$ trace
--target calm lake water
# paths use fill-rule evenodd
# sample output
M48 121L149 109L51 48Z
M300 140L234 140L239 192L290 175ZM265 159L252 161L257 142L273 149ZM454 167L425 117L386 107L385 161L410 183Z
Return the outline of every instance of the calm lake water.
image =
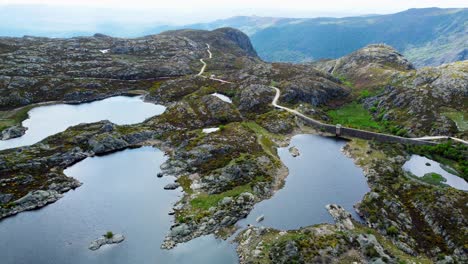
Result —
M47 264L66 263L180 263L194 264L201 263L238 263L234 244L207 236L182 244L171 250L161 250L160 246L173 221L173 217L168 215L174 203L178 201L182 194L180 188L174 191L166 191L162 188L175 179L169 177L157 178L156 176L166 158L160 150L148 146L138 149L126 150L105 156L88 158L67 169L65 173L83 182L82 186L65 194L64 198L39 210L26 212L0 221L0 255L2 264L23 263ZM312 135L299 135L292 138L291 145L299 149L301 155L295 158L288 151L289 147L278 149L279 156L288 168L290 173L286 180L285 186L270 199L257 204L248 218L240 221L237 225L244 227L248 224L260 225L282 229L294 229L319 223L334 222L325 209L327 203L338 203L356 216L352 206L361 199L368 189L362 170L355 166L352 160L343 155L340 150L345 145L344 141ZM123 243L111 246L107 245L96 251L91 251L87 248L90 242L107 231L124 234L126 239ZM259 224L254 221L260 215L264 215L266 219Z
M440 163L434 161L422 156L416 155L412 155L410 159L403 165L403 169L410 172L418 177L422 177L428 173L435 173L439 174L447 180L445 183L446 184L457 189L462 190L468 191L468 183L462 178L448 172L442 168ZM430 163L430 166L425 165Z
M127 150L105 156L89 158L67 169L66 174L74 177L83 182L82 186L65 194L60 200L39 210L26 212L0 221L0 264L14 264L95 263L184 263L190 264L203 263L238 263L234 245L208 236L178 246L172 250L161 250L160 246L171 226L173 217L168 215L173 205L182 195L181 190L169 191L163 190L164 186L175 179L169 177L157 178L159 167L166 159L160 150L148 147L137 149ZM127 240L117 245L107 245L96 251L92 251L87 248L90 242L109 230L115 233L123 233Z
M284 187L275 194L271 199L260 202L255 207L247 218L239 222L239 226L254 225L261 225L284 230L295 229L321 223L335 223L324 206L331 203L339 204L352 213L355 219L360 219L353 208L354 204L360 201L369 189L362 170L354 164L352 160L344 155L341 151L346 142L342 140L313 135L296 135L292 139L289 147L277 149L282 162L289 168L289 174ZM289 152L290 146L294 146L300 151L300 156L294 158ZM264 214L264 220L256 224L256 218Z
M152 116L159 115L165 111L165 107L161 105L157 105L143 101L141 96L133 97L121 96L117 96L101 100L77 105L61 104L37 107L29 111L29 118L21 123L28 128L26 134L21 137L4 141L0 141L0 150L34 144L49 136L66 130L68 127L82 123L90 123L104 120L108 120L119 125L139 123Z

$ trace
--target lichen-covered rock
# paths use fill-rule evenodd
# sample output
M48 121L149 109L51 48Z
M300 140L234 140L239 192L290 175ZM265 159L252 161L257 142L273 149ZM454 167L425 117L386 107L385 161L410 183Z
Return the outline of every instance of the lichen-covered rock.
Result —
M240 97L239 110L242 112L257 113L261 113L266 111L271 103L275 94L273 89L267 86L263 85L250 85L241 90Z
M3 130L1 133L1 140L6 140L14 138L20 137L26 133L27 128L26 128L22 126L13 126Z

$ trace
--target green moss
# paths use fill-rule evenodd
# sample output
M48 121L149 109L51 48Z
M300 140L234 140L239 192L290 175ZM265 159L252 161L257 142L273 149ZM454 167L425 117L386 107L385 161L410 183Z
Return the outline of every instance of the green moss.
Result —
M443 164L451 167L458 171L460 176L467 180L468 180L468 161L466 158L468 155L468 147L460 143L454 144L450 139L448 142L432 146L433 145L417 146L407 146L409 152L414 154L418 154L437 161Z
M419 179L427 183L435 185L445 185L442 183L446 182L446 180L442 175L435 173L428 173Z
M450 111L446 111L441 114L449 118L456 123L458 130L462 132L467 131L468 131L468 119L467 114L468 113L459 111L454 110Z
M380 131L382 127L377 121L373 120L372 116L362 105L355 102L346 105L338 109L329 111L326 113L331 117L333 124L340 124L348 127L352 127L360 129L368 129Z
M247 128L253 131L257 136L258 141L259 143L262 147L265 152L276 159L278 159L276 145L271 139L274 138L280 139L281 137L277 135L275 135L269 132L265 129L256 123L254 122L243 122L242 125Z
M177 181L183 189L185 193L190 194L194 193L193 192L193 190L191 188L192 181L189 177L184 175L178 178Z
M195 209L198 209L207 210L211 207L213 207L217 205L219 201L220 201L225 197L235 197L245 192L252 192L252 189L250 184L245 184L247 185L238 186L233 189L230 190L219 194L201 194L197 197L190 201L191 206Z
M386 231L388 235L393 236L397 236L399 232L399 231L395 226L391 226L387 228Z
M155 81L151 87L149 89L150 94L154 94L161 86L161 84L164 82L160 81Z
M31 106L27 106L10 111L1 111L0 114L0 131L1 131L9 127L21 124L21 122L27 119L29 115L28 114L28 113L31 109L35 107L34 105L29 105Z
M344 85L350 88L354 88L354 84L350 81L348 80L343 76L334 76L339 79L343 84Z

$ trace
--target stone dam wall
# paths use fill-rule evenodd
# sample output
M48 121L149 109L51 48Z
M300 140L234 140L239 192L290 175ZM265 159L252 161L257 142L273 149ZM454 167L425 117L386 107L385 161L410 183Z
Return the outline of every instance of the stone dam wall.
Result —
M396 143L418 145L435 145L436 143L432 142L416 140L414 139L401 137L392 135L384 134L373 132L350 128L344 127L339 128L339 134L338 131L337 126L323 123L316 121L310 119L304 116L296 116L301 119L305 124L313 127L321 131L336 135L342 137L351 137L363 139L367 140L371 140L383 142Z

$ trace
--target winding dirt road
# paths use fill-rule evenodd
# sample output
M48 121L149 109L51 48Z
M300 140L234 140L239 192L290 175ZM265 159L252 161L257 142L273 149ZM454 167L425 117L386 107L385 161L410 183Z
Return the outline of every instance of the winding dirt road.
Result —
M307 120L320 126L330 125L331 124L326 124L314 119L307 116L295 110L284 106L278 105L278 101L281 95L281 91L276 87L270 86L276 93L272 102L272 105L277 108L282 109L302 118ZM368 132L370 133L381 134L379 135L389 136L417 141L427 141L445 139L449 139L468 145L467 141L458 138L447 136L428 136L417 138L406 138L387 134L383 133L373 132ZM199 60L203 65L198 75L199 76L223 83L233 83L228 81L212 77L208 77L202 76L207 66L206 62L202 59ZM209 59L212 59L213 57L212 53L211 53L209 44L205 44L207 45L207 51L209 55ZM369 131L362 130L361 131L367 132Z

